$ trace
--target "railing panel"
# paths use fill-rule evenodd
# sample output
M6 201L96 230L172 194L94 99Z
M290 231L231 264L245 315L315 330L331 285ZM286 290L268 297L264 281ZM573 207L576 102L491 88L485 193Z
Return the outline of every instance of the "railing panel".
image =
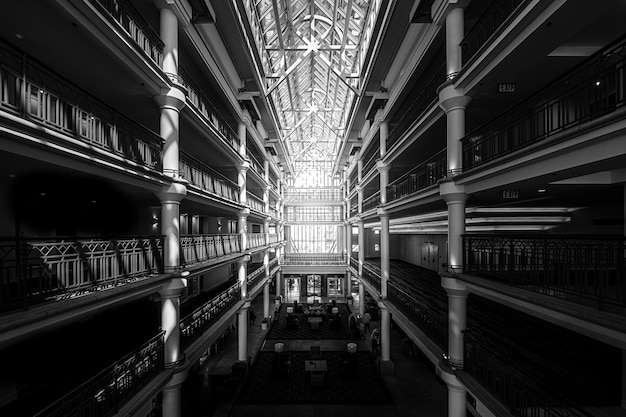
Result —
M265 278L265 266L262 264L259 265L247 274L247 281L248 289L252 288L255 285L262 279Z
M444 149L436 154L427 161L416 167L388 185L386 189L388 202L400 199L415 193L433 185L437 184L439 180L445 177L447 173L447 167L446 150Z
M464 269L466 273L482 276L501 281L536 292L585 304L590 304L600 309L604 309L611 305L626 306L626 268L624 260L624 237L557 235L533 236L471 235L467 235L463 237L464 247Z
M366 211L375 208L379 205L380 205L380 191L377 191L368 197L363 200L363 211Z
M318 253L314 254L285 254L282 259L282 264L292 266L329 265L345 265L346 261L343 254L333 254Z
M196 160L185 153L181 153L179 164L179 169L180 175L194 185L204 190L234 202L239 202L239 186L215 171L206 165Z
M623 107L626 90L624 81L625 49L626 41L622 39L591 57L583 63L548 86L463 138L463 169L468 170L521 149L528 148L533 144L600 117L615 112Z
M220 257L226 255L239 252L239 245L237 244L239 240L239 235L236 234L232 235L198 235L180 236L181 265L190 266L200 264Z
M265 212L265 209L263 200L258 197L250 192L248 190L247 193L247 203L250 208L260 212L263 213Z
M97 416L112 415L135 394L157 375L164 370L164 333L163 331L138 349L128 355L103 371L42 411L36 414L36 417L60 417Z
M299 189L287 189L284 194L284 198L286 202L299 202L317 200L321 200L325 201L328 200L341 202L343 199L341 192L341 188L321 188Z
M247 243L248 249L256 248L259 247L264 246L267 244L265 240L265 233L247 233Z

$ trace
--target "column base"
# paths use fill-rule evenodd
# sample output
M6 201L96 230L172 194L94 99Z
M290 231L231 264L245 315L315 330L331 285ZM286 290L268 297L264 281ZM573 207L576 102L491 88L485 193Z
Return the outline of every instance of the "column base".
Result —
M381 375L386 376L394 375L395 371L393 362L390 360L379 360L379 368Z

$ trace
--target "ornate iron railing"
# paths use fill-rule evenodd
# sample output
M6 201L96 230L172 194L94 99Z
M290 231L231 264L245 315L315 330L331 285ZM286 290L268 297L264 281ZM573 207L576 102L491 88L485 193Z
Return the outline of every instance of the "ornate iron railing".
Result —
M249 269L254 269L247 274L247 281L248 289L250 289L260 281L266 277L265 272L265 267L262 263L260 264L248 264Z
M237 234L232 234L228 235L189 235L180 237L180 244L181 264L188 267L199 264L228 255L241 252L240 245L240 236Z
M352 256L350 258L350 265L358 274L359 270L359 259Z
M250 167L262 178L264 178L264 173L263 164L261 164L257 158L250 151L248 147L246 155L249 160L250 164Z
M239 152L240 141L238 136L230 125L226 121L203 91L192 81L192 77L182 68L179 68L179 77L187 89L187 99L204 119L219 132L235 152Z
M246 202L250 209L253 209L259 212L264 213L265 211L264 203L262 199L253 194L249 191L247 191L247 198Z
M70 298L89 292L102 290L161 273L163 269L163 238L159 236L144 236L146 237L99 239L70 237L72 238L6 239L0 240L0 309L24 306L48 300Z
M380 292L381 286L381 278L380 273L371 268L364 264L362 270L362 278L369 283L376 289Z
M365 177L376 165L377 160L380 158L379 149L379 142L380 141L376 140L371 142L368 146L368 152L360 159L363 161L362 168L362 176Z
M467 34L461 42L462 54L464 62L469 62L483 46L487 45L494 34L498 33L500 28L508 21L509 21L528 5L531 0L495 0L487 7L486 11Z
M312 222L316 223L327 222L338 222L342 221L342 211L340 206L332 206L286 206L285 220L289 222Z
M446 81L445 66L445 62L437 70L432 78L426 83L417 86L412 90L420 92L415 100L397 123L389 133L386 140L387 150L390 150L400 139L409 128L418 122L423 113L437 104L439 96L437 91L438 87Z
M448 328L447 311L435 309L430 306L415 295L410 294L409 292L402 288L400 284L390 281L387 287L387 296L388 300L427 336L431 340L445 352L448 348Z
M194 310L193 312L181 319L179 324L180 330L181 345L184 349L200 337L203 333L221 317L237 302L241 299L241 291L240 282L236 281L231 286L209 301Z
M345 265L346 262L343 254L312 253L310 254L285 254L282 259L282 264L290 266L313 266L317 265L321 266L326 265Z
M179 171L181 176L187 180L193 185L218 196L237 203L239 202L239 186L233 182L204 164L196 160L187 154L181 151L179 163Z
M624 107L626 92L624 80L624 68L626 57L626 40L620 40L592 56L579 66L538 92L463 138L463 170L468 170L521 149L528 149L532 145L590 121L614 112Z
M53 135L47 135L47 141L59 141L63 147L72 148L85 153L96 152L88 148L92 147L151 169L162 170L162 140L159 135L125 117L36 61L0 42L0 108L28 121L33 122L67 136L67 142ZM90 146L74 145L74 139Z
M264 246L267 245L265 233L247 233L247 249L251 249Z
M128 1L122 0L88 0L106 14L109 21L113 22L119 26L131 40L132 39L141 51L160 68L163 60L163 50L164 44L160 38L159 34L151 28L141 15Z
M379 205L380 205L380 191L376 191L371 195L363 200L363 210L364 212L375 208Z
M499 356L498 349L491 346L487 346L469 331L464 333L465 351L464 370L483 384L491 392L508 406L514 416L522 417L535 416L558 417L593 417L588 412L573 405L568 401L551 392L550 387L542 386L533 378L522 371L520 364L513 364L510 357Z
M611 305L626 306L626 266L624 261L625 237L557 235L531 236L475 235L465 235L463 239L464 251L464 272L485 277L544 294L586 304L590 304L602 310Z
M285 191L284 198L286 202L299 202L316 200L342 201L341 190L338 188L319 188L297 189L289 189Z
M444 149L436 154L426 161L400 177L387 186L386 190L388 202L394 201L413 194L438 183L438 181L446 176L447 172L447 163L446 150Z
M101 416L112 415L135 394L164 370L164 332L161 332L139 348L100 373L37 414L36 417L62 417Z

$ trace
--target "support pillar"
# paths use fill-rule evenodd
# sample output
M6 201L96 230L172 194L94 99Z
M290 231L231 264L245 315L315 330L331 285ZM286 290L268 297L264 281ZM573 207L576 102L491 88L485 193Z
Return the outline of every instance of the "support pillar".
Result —
M268 279L265 283L263 287L263 315L265 319L268 319L270 315L270 280Z
M389 280L390 270L389 232L389 214L384 208L378 208L377 213L380 219L381 224L380 237L381 272L381 285L380 292L383 299L387 299L387 284Z
M359 313L362 317L365 313L365 288L361 278L359 281Z
M447 263L449 272L462 272L463 266L463 248L462 237L465 232L465 205L467 198L464 186L455 184L454 181L445 181L440 184L440 195L446 202L448 209L448 252Z
M379 300L378 305L381 316L380 324L381 334L380 345L381 351L380 370L382 375L393 375L394 371L393 363L390 357L390 342L391 320L391 314L383 302Z
M250 307L250 302L251 301L247 300L237 314L238 324L238 361L247 361L247 348L248 318L248 311Z

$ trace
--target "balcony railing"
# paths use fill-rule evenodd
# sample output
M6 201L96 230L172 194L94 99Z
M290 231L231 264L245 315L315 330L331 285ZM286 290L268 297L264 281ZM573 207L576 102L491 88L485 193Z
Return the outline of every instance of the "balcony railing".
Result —
M62 141L63 147L72 148L85 153L96 152L88 149L91 147L146 167L160 171L162 166L162 140L160 136L122 115L37 62L6 45L0 43L0 109L24 119L55 131L67 136L67 143L50 135L46 139L50 141ZM69 139L79 141L89 146L80 146L72 143Z
M187 99L200 114L204 117L205 121L214 127L217 131L221 133L226 142L229 143L235 152L239 152L240 141L238 136L230 125L226 121L203 91L192 81L192 77L181 68L179 70L179 77L187 89Z
M342 214L341 207L337 206L291 206L287 208L285 218L286 222L312 222L316 223L327 222L338 222L342 221Z
M132 39L141 51L160 68L163 60L163 49L164 45L158 33L150 27L148 23L143 19L141 15L128 1L122 0L88 0L101 10L105 12L105 16L112 22L122 29L129 38Z
M419 118L429 109L437 103L439 98L437 88L446 81L445 67L445 63L438 69L433 77L426 83L417 86L412 90L420 92L414 102L410 105L409 109L405 112L400 120L389 133L386 140L387 145L386 149L389 150L396 144L403 135L413 124L418 122Z
M319 253L315 254L285 254L282 259L282 264L290 266L312 266L345 265L346 261L343 254L332 254Z
M340 188L312 188L308 189L287 189L284 196L286 202L302 202L316 200L324 200L339 201L343 200Z
M548 86L463 138L463 169L468 170L522 149L529 149L532 145L590 121L617 111L623 107L626 94L624 79L624 69L626 54L626 41L622 39L592 56L583 63Z
M413 296L393 282L388 282L387 291L388 300L397 308L430 339L438 345L443 351L447 351L448 337L448 328L447 311L434 309L426 303Z
M464 62L468 62L483 46L487 46L490 39L503 25L508 20L512 19L515 15L529 4L531 0L495 0L487 7L486 11L467 34L461 43L462 53Z
M464 253L464 272L507 283L511 285L558 298L591 305L602 310L612 305L622 307L626 306L626 266L624 261L625 237L555 235L535 236L467 235L463 237Z
M181 176L187 180L193 185L218 196L237 203L239 202L239 186L215 171L208 166L196 160L182 151L179 163Z
M255 156L248 149L246 155L248 158L250 163L250 167L262 178L264 178L264 171L263 166Z
M265 273L265 267L262 263L260 264L248 264L249 271L247 277L247 281L248 289L250 289L266 276Z
M362 272L362 278L366 281L376 289L380 291L381 287L381 278L380 273L374 270L369 268L367 265L363 265Z
M269 234L269 242L267 243L275 243L279 242L279 236L276 234Z
M377 160L380 158L379 149L379 141L375 141L369 145L368 153L361 158L363 162L362 169L362 176L365 177L376 165Z
M266 238L266 234L264 233L247 233L247 249L251 249L264 246L267 245Z
M368 197L363 200L363 210L364 212L375 208L379 205L380 205L380 191L377 191Z
M554 417L593 417L589 413L582 409L574 406L564 399L551 392L550 387L540 385L537 381L522 371L520 364L512 365L510 356L503 356L498 354L498 349L484 343L470 331L465 333L465 352L464 369L471 375L479 381L492 393L507 405L513 415L519 417L537 416Z
M251 192L247 191L247 204L250 208L262 213L266 212L265 211L264 203L262 199L251 193Z
M113 238L106 240L89 238L21 239L4 239L0 241L0 309L29 305L48 300L70 298L86 293L120 285L163 272L163 239L160 235L129 238Z
M444 149L426 161L400 177L387 186L387 201L390 202L408 196L438 183L438 181L446 176L447 170L446 150Z
M358 258L352 257L351 255L350 260L350 265L358 274L359 270L359 262Z
M219 258L223 256L241 252L240 245L240 236L237 234L229 234L225 235L202 235L180 236L181 264L187 267L204 263Z
M164 370L164 332L161 332L139 348L103 371L42 411L36 414L36 417L68 417L112 415L134 395L142 388Z
M200 337L203 333L230 309L237 301L241 300L241 293L239 280L228 288L212 299L196 309L190 314L180 320L179 327L180 327L181 345L185 348Z

